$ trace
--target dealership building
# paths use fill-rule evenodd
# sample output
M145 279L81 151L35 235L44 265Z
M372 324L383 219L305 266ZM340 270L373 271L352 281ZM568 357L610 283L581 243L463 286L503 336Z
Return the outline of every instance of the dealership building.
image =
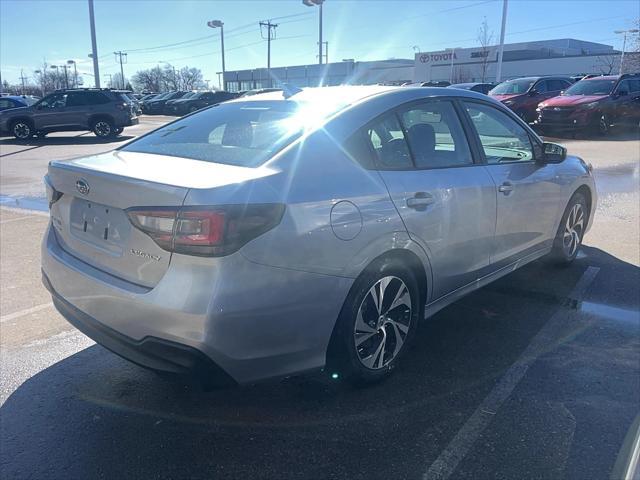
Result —
M224 79L227 91L237 91L280 86L285 83L299 87L348 84L365 85L384 83L398 85L409 82L448 81L455 83L479 81L493 82L496 78L498 46L450 49L415 53L415 59L394 59L375 61L360 61L348 60L320 65L316 64L295 66L251 69L225 72ZM534 75L571 75L618 72L620 53L609 45L573 39L558 39L530 42L504 44L502 79Z
M501 79L506 79L518 77L540 75L569 75L610 73L618 71L620 52L609 45L567 38L561 39L505 44L504 48ZM455 83L479 81L492 82L496 80L496 72L498 52L498 46L494 45L486 47L461 48L415 53L414 81L451 81Z

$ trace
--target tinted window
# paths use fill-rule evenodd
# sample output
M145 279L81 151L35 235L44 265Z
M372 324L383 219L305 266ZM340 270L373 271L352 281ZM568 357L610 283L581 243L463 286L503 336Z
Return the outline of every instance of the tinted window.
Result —
M549 91L559 91L564 90L570 86L571 85L569 82L557 79L553 79L555 80L548 80L547 82Z
M542 93L544 93L550 90L548 87L548 85L547 81L542 80L544 81L539 81L539 82L535 84L534 88L537 92Z
M13 102L12 100L8 99L0 99L0 110L17 107L18 105Z
M67 99L67 94L58 93L60 94L54 94L44 98L39 104L40 107L44 109L57 108L65 108Z
M341 105L335 104L325 110L319 105L306 106L303 102L283 101L270 102L266 101L250 102L224 103L187 117L157 130L127 145L123 150L183 157L210 162L252 167L262 164L275 153L294 140L307 128L312 128L326 116L335 112Z
M490 93L493 95L500 94L521 94L527 92L532 85L534 84L535 80L533 79L520 79L518 80L506 81L493 88Z
M472 163L471 156L464 133L453 105L447 101L432 101L410 108L401 113L401 117L415 164L417 168L436 168L467 165Z
M606 79L607 80L599 79L592 80L588 79L586 80L582 80L574 84L565 91L563 95L609 95L616 83L616 80Z
M402 128L395 114L389 114L370 125L366 130L366 135L375 153L377 164L380 169L391 170L412 168L413 164Z
M87 103L86 93L82 92L72 92L68 94L66 106L68 107L72 107L86 105Z
M479 136L488 164L492 164L534 160L534 155L531 140L526 130L506 114L492 107L476 103L465 102L466 109L469 114Z
M620 82L616 90L622 92L626 92L627 94L631 93L640 92L640 79L628 79Z

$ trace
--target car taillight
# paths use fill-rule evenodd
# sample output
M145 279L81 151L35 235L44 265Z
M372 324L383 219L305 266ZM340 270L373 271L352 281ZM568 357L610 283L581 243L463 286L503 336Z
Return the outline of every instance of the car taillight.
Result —
M163 249L178 253L201 256L224 256L236 251L248 242L278 225L282 218L285 208L284 204L252 204L248 205L229 205L210 207L141 208L128 209L127 213L132 224L149 236Z
M129 107L130 106L126 103L118 103L117 105L116 103L116 108L123 111L128 109Z

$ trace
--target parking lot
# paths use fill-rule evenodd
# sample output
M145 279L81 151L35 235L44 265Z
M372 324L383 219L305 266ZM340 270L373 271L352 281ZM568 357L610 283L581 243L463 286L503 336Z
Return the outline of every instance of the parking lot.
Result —
M57 133L25 143L8 138L0 139L0 366L0 430L1 470L6 478L370 478L393 479L442 478L623 478L640 428L640 289L640 137L637 132L621 132L605 138L553 138L593 165L600 198L593 227L575 264L559 269L539 260L462 299L420 325L415 345L390 381L362 390L315 375L247 387L204 391L195 385L161 377L117 357L78 332L56 312L40 279L40 241L48 221L42 181L49 159L65 159L107 151L172 119L168 116L143 116L139 125L125 129L123 136L103 142L90 133Z

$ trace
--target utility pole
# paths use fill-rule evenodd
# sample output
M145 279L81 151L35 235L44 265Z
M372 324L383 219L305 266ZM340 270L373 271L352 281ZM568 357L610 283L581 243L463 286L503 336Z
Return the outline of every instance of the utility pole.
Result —
M276 24L272 24L270 20L264 22L259 22L260 27L267 27L267 68L269 88L273 86L270 70L271 62L271 40L275 38L275 29L279 26ZM273 28L273 36L271 35L272 30Z
M21 94L24 95L25 93L25 83L28 78L29 77L25 77L23 73L23 69L21 69L21 73L20 77L22 85L22 87Z
M69 89L69 85L67 69L69 68L71 68L66 65L62 64L64 65L59 66L64 69L65 81L65 88L68 89Z
M111 85L112 79L112 74L105 74L105 77L108 77L109 79L108 83L109 87L112 87L112 83Z
M125 79L123 71L123 63L126 63L127 57L127 53L123 53L122 51L117 51L119 52L114 52L115 57L116 55L116 59L120 64L121 75L122 83L122 89L125 90ZM175 68L174 70L174 77L175 75ZM124 60L123 62L123 58L124 56Z
M90 25L91 35L92 49L93 71L94 69L95 87L100 89L100 80L99 71L98 56L96 34L95 26L94 9L93 0L88 0L89 7Z
M73 84L74 88L77 88L78 86L78 81L77 68L75 60L68 60L67 63L69 65L73 64L74 70L74 75L73 80L74 78Z
M496 77L496 82L501 82L502 70L502 66L504 47L504 42L506 26L507 8L508 4L508 0L503 0L503 7L501 28L500 39L497 62Z
M223 27L224 23L220 20L213 20L206 23L211 28L220 28L221 40L221 45L222 67L222 85L219 81L219 85L222 90L226 90L226 85L224 79L225 71L225 59L224 36L224 32Z
M328 50L328 41L324 41L326 42L323 42L325 47L325 64L327 64L329 63Z

